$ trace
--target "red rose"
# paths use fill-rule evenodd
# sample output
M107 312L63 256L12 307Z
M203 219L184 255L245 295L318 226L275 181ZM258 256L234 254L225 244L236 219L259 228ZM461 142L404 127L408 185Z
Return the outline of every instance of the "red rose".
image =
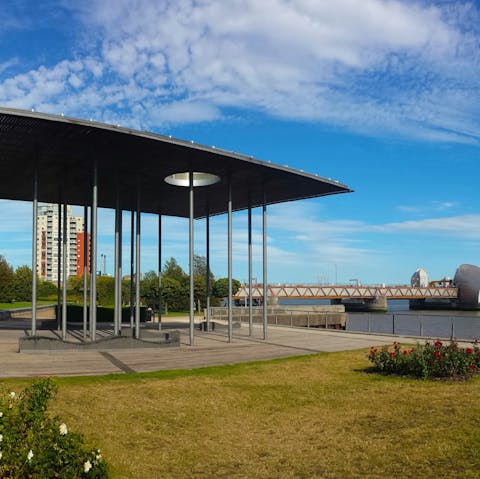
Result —
M390 353L390 358L391 358L395 357L395 353L393 352Z
M473 349L471 348L467 348L466 351L467 354L471 354L473 353Z
M407 349L406 351L405 349L403 352L403 355L407 355L408 353Z

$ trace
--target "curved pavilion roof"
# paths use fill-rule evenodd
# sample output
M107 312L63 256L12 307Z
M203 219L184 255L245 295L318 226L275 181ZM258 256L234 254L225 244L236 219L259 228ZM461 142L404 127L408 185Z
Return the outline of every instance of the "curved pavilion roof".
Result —
M189 208L187 189L167 184L163 178L174 173L190 171L213 173L222 179L219 183L206 187L195 188L195 218L207 215L207 203L210 215L227 212L228 178L231 178L233 211L248 208L249 196L252 208L263 204L263 192L265 188L267 204L348 192L352 190L343 184L311 174L230 152L144 131L139 131L112 125L16 109L0 108L0 198L31 201L33 197L33 174L36 162L38 166L38 199L42 202L64 202L74 205L89 205L91 197L91 183L94 159L98 166L98 207L115 208L117 180L120 193L122 210L135 210L137 177L141 185L141 211L188 218Z

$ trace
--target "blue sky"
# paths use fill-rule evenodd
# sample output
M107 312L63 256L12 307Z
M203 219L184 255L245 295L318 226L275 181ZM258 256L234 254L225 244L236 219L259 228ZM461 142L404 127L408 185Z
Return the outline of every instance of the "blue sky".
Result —
M303 0L155 1L151 0L31 1L3 1L0 11L0 105L66 115L139 128L228 149L339 180L354 189L355 193L269 207L269 282L278 283L348 282L354 277L366 283L408 283L415 268L424 267L432 279L453 275L460 263L480 264L478 253L480 234L480 197L478 185L480 169L480 3L457 1ZM31 242L31 206L20 202L0 201L0 251L15 267L29 262ZM165 218L164 257L174 256L187 269L186 221ZM226 275L226 218L212 220L212 268L217 277ZM240 213L234 215L234 277L246 279L246 217ZM145 215L142 271L156 267L156 218ZM113 270L113 212L101 211L99 251L107 255L107 270ZM261 217L254 212L254 276L261 280ZM204 223L196 224L196 253L205 254Z

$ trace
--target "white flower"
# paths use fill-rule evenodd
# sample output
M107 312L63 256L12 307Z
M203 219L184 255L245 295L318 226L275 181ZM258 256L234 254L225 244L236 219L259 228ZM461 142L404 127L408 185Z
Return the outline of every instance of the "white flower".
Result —
M30 449L27 455L27 460L30 462L34 455L32 450Z
M68 433L68 429L65 423L62 423L59 427L59 429L60 435L64 436L65 435Z
M10 398L12 398L12 399L16 397L16 393L13 391L9 393Z
M0 453L0 459L2 459L3 454L1 450Z
M90 461L88 459L84 464L84 472L86 473L90 472L89 471L92 467L92 465Z
M0 411L0 418L3 417L3 412Z
M101 454L97 454L99 455L96 455L96 460L98 461L102 459L102 455Z
M3 436L4 435L0 434L0 442L4 441L3 440Z

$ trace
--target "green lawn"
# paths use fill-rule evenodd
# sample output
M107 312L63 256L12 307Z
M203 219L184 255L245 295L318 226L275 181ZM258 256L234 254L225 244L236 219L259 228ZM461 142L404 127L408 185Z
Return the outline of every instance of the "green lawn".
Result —
M321 354L298 358L183 371L59 379L59 394L52 404L52 410L73 430L84 433L88 441L100 449L111 466L112 478L391 478L480 478L480 376L468 382L453 383L386 377L366 372L369 365L364 351ZM25 381L2 381L9 388L19 388Z
M20 308L29 308L32 306L32 302L20 302L4 303L0 302L0 310L6 310ZM52 301L38 301L36 306L47 305L53 305Z

